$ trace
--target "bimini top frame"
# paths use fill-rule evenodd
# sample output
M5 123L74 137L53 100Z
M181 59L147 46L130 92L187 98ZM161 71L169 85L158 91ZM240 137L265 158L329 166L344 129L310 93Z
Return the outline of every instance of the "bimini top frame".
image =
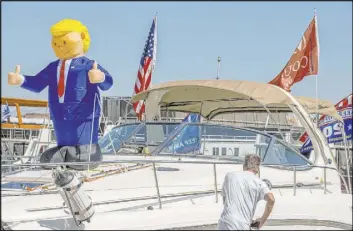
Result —
M293 112L298 118L312 140L314 151L321 154L325 164L330 164L327 160L327 156L331 157L333 166L337 168L333 154L325 138L319 128L316 127L308 113L318 113L334 117L341 121L343 120L338 114L334 106L331 102L323 100L318 100L318 110L316 107L316 100L311 98L303 97L295 97L284 90L276 86L268 84L249 81L231 80L187 80L183 81L171 81L155 85L151 88L132 97L131 102L133 103L144 99L147 107L157 104L171 111L192 112L199 113L207 119L211 119L220 114L225 113L241 111L266 112L274 111L281 112Z
M266 112L267 110L281 112L292 112L291 108L287 105L295 105L292 100L292 96L282 89L273 85L248 81L226 80L188 80L186 81L174 81L163 83L156 85L151 88L132 97L131 102L135 102L139 100L146 100L146 105L153 106L157 101L161 107L164 107L171 111L179 111L201 113L204 118L211 119L220 114L224 113L244 111L252 112ZM337 113L334 104L326 100L318 100L319 113L332 116L340 120L342 119ZM293 97L310 113L317 113L316 103L316 99L305 97ZM268 109L263 109L265 105Z

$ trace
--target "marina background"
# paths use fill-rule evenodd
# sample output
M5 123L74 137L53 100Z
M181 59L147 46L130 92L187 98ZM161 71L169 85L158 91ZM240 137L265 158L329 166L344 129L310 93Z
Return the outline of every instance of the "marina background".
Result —
M4 2L2 6L2 49L1 53L2 77L1 81L2 97L11 97L35 99L47 99L47 89L38 95L15 87L10 87L7 83L7 73L14 70L16 64L21 64L21 73L36 74L50 62L56 59L50 45L50 26L63 18L75 18L82 21L88 28L92 38L91 47L87 55L103 65L114 77L115 85L102 96L131 96L144 43L154 14L158 11L158 37L157 62L153 77L152 84L173 80L192 79L207 79L216 78L217 57L222 56L220 78L268 82L279 73L288 60L313 16L313 8L317 9L320 44L320 62L318 78L319 98L327 99L334 103L352 91L352 2L346 2L189 2L76 2ZM292 94L315 97L315 76L310 76L293 86Z

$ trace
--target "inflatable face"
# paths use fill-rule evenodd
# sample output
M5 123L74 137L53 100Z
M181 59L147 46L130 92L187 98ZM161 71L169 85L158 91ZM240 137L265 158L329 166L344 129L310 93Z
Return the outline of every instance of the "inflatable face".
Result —
M62 60L72 59L72 58L84 55L88 51L90 44L90 37L87 28L78 21L69 19L64 19L51 27L52 41L52 47L57 57Z

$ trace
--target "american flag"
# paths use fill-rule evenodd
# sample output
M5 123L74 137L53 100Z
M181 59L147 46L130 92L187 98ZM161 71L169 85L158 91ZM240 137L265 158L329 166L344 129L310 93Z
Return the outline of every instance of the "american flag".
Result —
M156 60L157 30L157 16L155 16L144 48L140 62L136 81L134 87L134 94L138 94L138 93L148 89L151 82L152 75L155 65ZM145 111L145 104L143 100L141 100L133 104L134 110L139 120L141 120L142 116Z

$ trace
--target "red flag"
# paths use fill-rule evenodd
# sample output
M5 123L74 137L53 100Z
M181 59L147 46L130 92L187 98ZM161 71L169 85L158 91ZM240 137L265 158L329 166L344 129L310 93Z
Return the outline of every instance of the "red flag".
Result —
M319 47L317 35L317 30L316 15L312 20L304 34L299 44L288 62L282 71L271 81L269 83L280 87L286 90L286 91L290 91L291 86L295 83L301 81L305 77L310 75L314 75L318 73L318 67Z

